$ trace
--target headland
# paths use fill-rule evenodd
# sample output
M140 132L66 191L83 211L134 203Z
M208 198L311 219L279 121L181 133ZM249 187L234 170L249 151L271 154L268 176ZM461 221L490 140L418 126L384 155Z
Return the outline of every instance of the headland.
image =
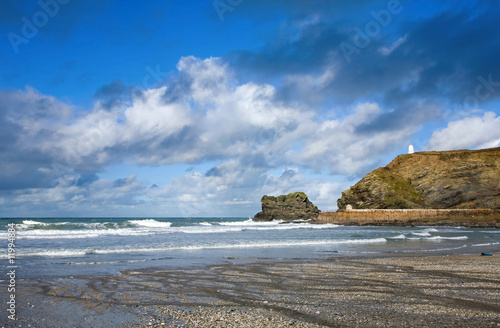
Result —
M338 211L345 211L349 204L354 209L500 209L500 148L477 150L433 151L399 155L386 166L375 169L369 173L353 186L343 192L341 198L337 200Z
M398 156L386 166L378 168L369 173L353 186L343 192L341 198L337 200L338 212L320 212L304 193L298 192L276 197L266 196L262 197L262 211L255 216L254 220L260 221L281 220L285 221L306 220L312 223L331 223L345 225L395 225L400 226L423 225L463 226L472 227L500 227L500 148L476 150L435 151L404 154Z

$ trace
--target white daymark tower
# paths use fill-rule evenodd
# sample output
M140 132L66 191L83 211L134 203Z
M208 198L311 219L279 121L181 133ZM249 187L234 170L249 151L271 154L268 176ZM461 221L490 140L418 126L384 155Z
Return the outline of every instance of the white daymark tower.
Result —
M408 150L408 154L413 154L414 153L414 149L413 145L410 144Z

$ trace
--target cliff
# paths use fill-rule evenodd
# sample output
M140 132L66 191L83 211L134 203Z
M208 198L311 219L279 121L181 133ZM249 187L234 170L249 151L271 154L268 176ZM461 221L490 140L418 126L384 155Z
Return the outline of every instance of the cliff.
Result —
M262 211L255 215L254 220L259 221L284 220L284 221L303 220L315 220L320 212L320 210L311 202L309 200L306 194L301 192L296 192L276 197L264 195L261 200L262 206Z
M496 209L500 209L500 147L474 151L466 150L435 152L422 152L397 156L393 161L386 166L372 171L352 187L342 193L342 197L336 202L340 211L344 211L349 203L355 209Z

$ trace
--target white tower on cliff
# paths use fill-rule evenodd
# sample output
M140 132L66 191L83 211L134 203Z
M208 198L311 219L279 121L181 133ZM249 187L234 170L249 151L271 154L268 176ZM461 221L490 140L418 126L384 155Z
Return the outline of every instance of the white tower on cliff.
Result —
M413 154L414 153L414 149L413 145L410 144L408 150L408 154Z

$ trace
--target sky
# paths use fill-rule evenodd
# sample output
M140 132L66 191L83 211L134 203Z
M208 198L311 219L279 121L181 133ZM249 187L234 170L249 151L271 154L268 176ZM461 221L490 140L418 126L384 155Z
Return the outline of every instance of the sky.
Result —
M0 13L0 217L251 217L260 210L260 197L302 191L323 211L333 211L342 193L369 172L386 164L413 145L416 151L492 148L500 146L500 2L493 0L422 1L400 0L265 0L195 0L191 1L89 0L1 0Z

